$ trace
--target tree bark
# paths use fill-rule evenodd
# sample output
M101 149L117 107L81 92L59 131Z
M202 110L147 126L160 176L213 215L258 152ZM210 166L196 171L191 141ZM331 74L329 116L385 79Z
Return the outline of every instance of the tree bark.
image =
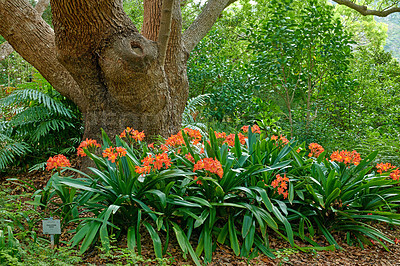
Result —
M74 101L81 110L85 110L85 106L81 92L78 85L66 69L57 61L54 40L54 33L50 26L43 20L37 11L25 0L2 0L0 3L0 33L23 58L35 67L52 86L63 95Z
M186 84L172 84L168 79L167 71L168 67L164 68L159 43L148 39L139 33L122 8L122 1L113 0L105 1L61 0L51 0L58 58L74 78L82 89L88 107L84 113L85 119L85 136L92 136L100 133L100 126L111 134L119 134L127 125L139 130L144 130L146 134L167 136L179 130L181 112L177 113L172 109L177 105L185 106L186 98L171 98L171 92L176 90L174 86L187 86L187 78L182 79Z
M6 41L0 45L0 61L1 61L8 57L14 50L10 44ZM38 0L40 1L36 4L35 9L38 12L41 16L48 6L50 2L50 0Z

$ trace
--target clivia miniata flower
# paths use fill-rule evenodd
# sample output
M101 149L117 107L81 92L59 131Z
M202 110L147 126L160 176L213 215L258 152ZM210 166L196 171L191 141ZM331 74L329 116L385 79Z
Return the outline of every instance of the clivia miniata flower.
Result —
M145 135L143 131L139 132L138 130L134 130L133 128L128 127L120 134L120 138L124 138L127 137L135 140L136 141L142 141L145 137Z
M285 136L281 135L279 137L275 135L272 135L271 138L271 140L279 141L278 140L284 145L288 144L289 142L289 141ZM278 143L274 144L277 146L280 144Z
M86 154L83 149L85 148L96 147L101 147L101 145L96 142L98 141L91 139L86 139L85 141L81 142L77 150L77 152L78 156L85 157L86 155Z
M235 134L231 134L229 135L228 135L223 143L227 143L229 147L230 146L231 147L235 146ZM239 141L243 146L246 142L247 137L242 134L243 133L241 133L236 134L238 135Z
M309 146L310 151L311 151L308 155L309 157L313 157L318 158L319 155L324 152L324 148L320 145L316 143L311 143Z
M278 188L277 189L279 195L283 195L284 199L285 199L288 197L287 184L286 182L289 182L289 178L286 177L286 172L283 177L279 174L276 175L276 179L275 179L271 182L271 186L274 188Z
M53 157L51 157L47 160L46 169L47 170L55 169L59 170L64 167L68 167L71 166L70 162L64 155L60 154Z
M145 174L150 173L151 169L153 168L157 170L161 169L164 164L165 169L168 169L171 165L171 159L169 158L167 153L162 153L154 156L150 155L146 156L145 158L141 160L142 164L141 166L135 166L135 172L141 174Z
M254 124L251 128L252 133L256 133L260 134L261 132L260 127L258 125ZM244 126L241 128L243 132L247 133L249 129L249 128L248 124L247 126Z
M194 176L193 180L195 180L196 181L196 184L202 185L202 181L198 179L198 177L197 176ZM197 180L197 181L196 180Z
M106 158L112 162L113 164L117 158L126 156L126 149L122 147L115 147L117 148L111 147L109 147L105 149L102 154L104 158Z
M398 168L394 170L390 173L390 177L394 180L395 180L399 181L400 179L400 172L399 168Z
M381 174L385 172L387 172L391 170L392 169L396 168L396 166L392 165L390 164L392 163L379 163L381 164L377 164L376 167L378 169L377 172Z
M223 175L223 171L221 163L217 160L212 158L206 158L199 160L194 166L193 172L203 169L212 173L217 174L221 179Z
M351 152L350 152L346 150L341 150L343 151L336 151L332 153L331 157L331 161L344 162L346 165L351 164L357 165L360 163L361 159L360 154L358 153L354 150Z

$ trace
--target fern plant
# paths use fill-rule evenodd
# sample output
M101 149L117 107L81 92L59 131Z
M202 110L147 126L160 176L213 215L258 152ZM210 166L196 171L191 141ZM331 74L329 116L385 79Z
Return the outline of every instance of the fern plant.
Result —
M199 113L199 108L204 105L209 98L211 94L202 94L204 95L199 95L188 100L183 113L182 116L182 127L185 128L189 128L197 130L199 130L202 135L205 135L207 132L207 125L197 120L196 119Z
M75 105L52 88L39 74L35 74L33 82L24 84L0 100L0 109L9 113L8 119L3 118L0 130L0 171L16 162L18 158L24 157L29 160L29 163L36 163L45 160L52 154L73 152L77 143L79 142L82 131L81 115ZM25 161L18 160L24 164Z

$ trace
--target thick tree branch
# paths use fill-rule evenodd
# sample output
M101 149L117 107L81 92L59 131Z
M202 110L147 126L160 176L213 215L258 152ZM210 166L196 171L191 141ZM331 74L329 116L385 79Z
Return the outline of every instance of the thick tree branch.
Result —
M1 61L8 57L14 50L10 44L7 41L0 45L0 61ZM38 0L40 1L36 4L35 9L38 12L41 16L48 6L50 2L50 0Z
M183 37L184 45L189 53L206 35L212 27L224 9L231 4L237 0L209 0L199 15L185 32L184 31Z
M174 0L164 0L163 2L160 21L160 28L158 36L158 40L157 40L159 44L160 60L161 64L164 65L167 51L169 37L170 37L171 28L172 16L172 11L174 4Z
M52 29L33 8L27 0L0 0L0 33L24 59L34 66L53 87L63 95L74 101L83 112L85 108L85 100L82 95L77 83L61 64L57 61L54 38L54 33Z
M387 9L381 10L374 10L368 9L368 7L363 5L359 5L349 0L332 0L338 4L347 6L348 7L357 11L364 16L371 15L382 17L385 17L393 13L395 13L400 12L400 7L394 6L396 7L391 7Z

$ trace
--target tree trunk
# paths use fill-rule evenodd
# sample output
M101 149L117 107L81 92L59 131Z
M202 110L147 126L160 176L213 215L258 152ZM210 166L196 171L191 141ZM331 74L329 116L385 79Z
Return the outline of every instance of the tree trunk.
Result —
M146 134L167 136L179 130L181 112L176 112L174 108L185 106L186 97L173 97L177 88L187 90L187 78L185 74L179 83L169 82L168 76L174 77L177 67L186 68L185 61L178 62L181 66L175 65L169 72L165 71L159 52L159 43L148 39L139 33L131 21L122 10L122 1L109 1L51 0L58 58L74 78L81 88L87 104L84 114L85 124L85 137L92 137L100 134L100 128L104 128L110 135L119 134L127 126L140 130L144 130ZM178 48L170 47L170 50Z
M84 115L85 125L84 138L99 138L101 127L111 136L119 133L128 126L144 132L148 135L158 135L167 136L178 131L181 124L181 115L184 109L188 94L188 81L186 71L186 64L190 50L205 36L224 8L235 0L210 0L191 28L182 36L182 20L180 8L180 0L144 0L144 12L143 31L141 35L123 10L121 0L50 0L53 17L54 32L26 0L0 0L0 33L21 56L30 63L63 95L75 102Z

